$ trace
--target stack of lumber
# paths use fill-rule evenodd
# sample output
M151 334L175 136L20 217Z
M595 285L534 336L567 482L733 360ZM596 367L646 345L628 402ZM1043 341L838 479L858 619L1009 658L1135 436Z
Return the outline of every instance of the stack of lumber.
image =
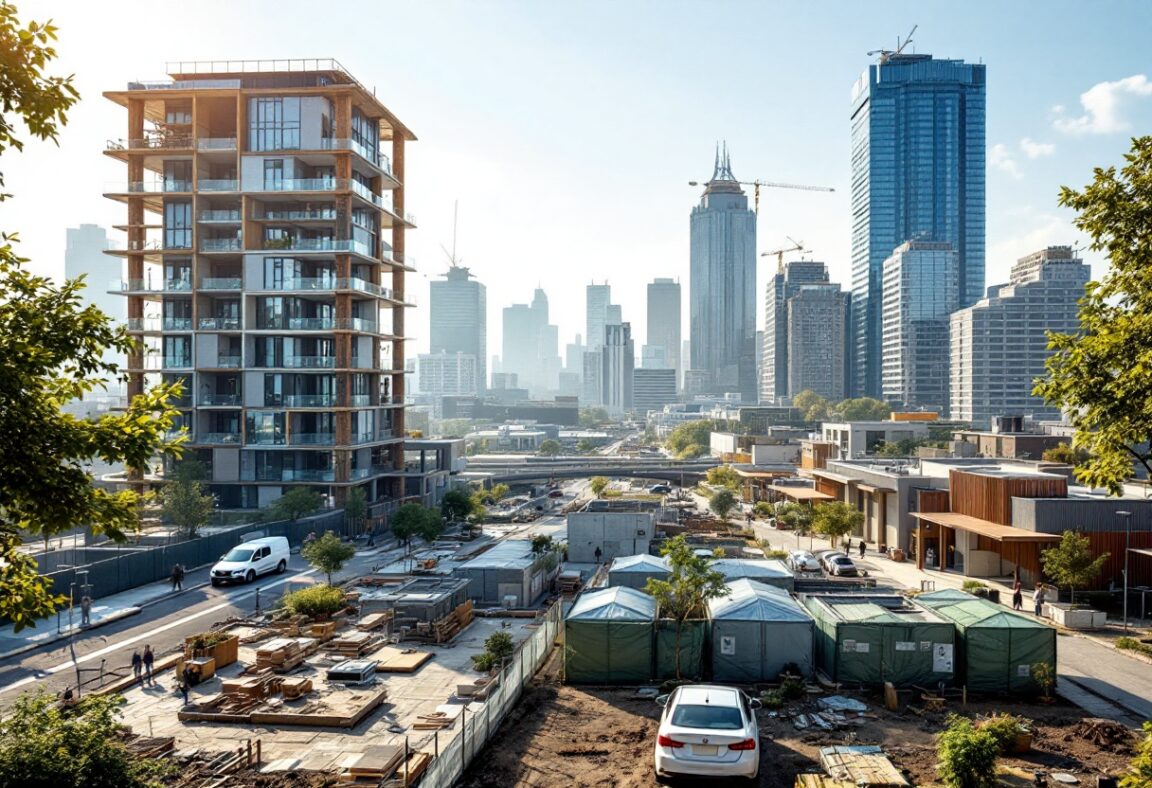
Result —
M269 676L254 676L252 677L243 677L232 679L223 679L221 687L221 694L228 696L241 696L257 700L263 699L269 693Z
M299 698L312 691L313 687L312 679L304 677L290 678L285 677L279 680L279 688L281 693L285 699L291 700Z
M301 665L306 657L298 640L291 638L276 638L257 648L256 653L256 669L269 668L277 672L288 672Z
M427 769L432 759L431 753L413 751L409 753L407 762L398 766L392 778L382 784L386 788L407 788L417 783Z
M346 633L330 641L327 648L338 655L350 659L357 658L377 645L377 637L367 632L355 631Z
M372 658L378 661L377 672L394 673L413 673L434 656L433 652L423 652L410 649L404 649L388 646L373 654Z
M579 572L561 572L557 580L557 589L560 594L566 596L571 596L575 594L579 591L581 585Z
M439 730L452 727L457 719L463 712L465 706L449 704L442 704L432 713L424 715L419 715L417 722L411 726L413 730Z
M469 600L456 607L451 613L431 624L430 636L434 642L442 644L448 642L464 629L472 623L474 616L472 602Z
M175 737L152 738L152 737L138 736L126 741L126 750L139 757L154 758L172 752L175 748Z
M851 783L857 786L868 786L878 788L904 788L910 784L878 746L835 746L821 749L819 759L821 765L834 780Z
M357 629L367 632L379 629L394 620L395 614L394 610L390 609L388 610L369 614L363 617L356 625Z
M378 745L367 747L364 753L346 766L340 778L353 780L370 779L379 782L388 778L394 774L398 767L404 763L404 747L395 745Z
M338 622L330 621L327 622L318 622L311 624L310 631L311 636L322 641L326 641L334 636Z

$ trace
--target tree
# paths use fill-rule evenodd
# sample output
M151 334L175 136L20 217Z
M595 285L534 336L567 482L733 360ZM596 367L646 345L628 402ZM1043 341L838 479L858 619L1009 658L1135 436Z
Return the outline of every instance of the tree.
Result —
M698 456L706 451L703 447L709 446L711 433L715 427L715 423L711 420L704 419L695 421L685 422L676 426L671 432L665 442L665 447L682 459ZM690 455L688 449L692 449ZM690 457L684 457L687 453Z
M937 736L939 762L936 767L943 783L950 788L993 788L997 785L996 772L996 762L999 751L999 744L991 731L975 727L970 719L957 715L950 715L946 730Z
M592 451L595 447L593 443L587 439L581 439L576 445L575 447L578 452L585 453Z
M538 449L538 454L545 456L554 457L560 454L562 449L561 445L557 440L551 439L547 439L542 441Z
M265 511L265 520L271 522L286 520L294 521L311 514L321 507L323 501L322 496L316 491L307 487L293 487L270 505Z
M812 515L812 528L815 532L828 538L831 547L835 547L839 540L858 529L864 524L864 514L850 504L840 501L832 501L814 507Z
M1135 755L1124 775L1120 781L1121 788L1152 788L1152 722L1144 721L1143 726L1144 737L1137 746Z
M1074 448L1070 443L1061 443L1053 447L1045 450L1042 452L1042 460L1049 462L1056 462L1075 466L1084 464L1089 458L1089 453L1082 448Z
M854 399L848 399L838 402L834 408L834 415L845 421L858 421L881 420L887 419L891 413L891 408L886 402L869 397L862 397Z
M1072 445L1090 456L1074 470L1077 478L1088 486L1106 488L1119 495L1123 482L1132 475L1133 462L1137 462L1152 476L1152 399L1147 386L1152 365L1152 280L1148 276L1152 221L1152 136L1135 138L1123 168L1095 169L1093 182L1080 191L1063 186L1058 202L1078 212L1074 224L1092 238L1090 249L1107 253L1110 264L1102 281L1089 283L1079 309L1079 330L1069 334L1049 333L1049 349L1055 352L1046 360L1046 377L1037 380L1033 392L1067 415L1075 429Z
M345 498L344 509L345 521L351 531L356 533L368 514L367 497L363 488L357 487L350 490Z
M811 535L812 531L812 517L813 513L811 508L794 502L784 502L777 505L776 518L778 522L795 531L798 536ZM810 539L810 550L812 544Z
M1080 535L1073 531L1065 531L1058 546L1042 550L1041 560L1046 574L1054 580L1058 586L1067 586L1071 591L1071 601L1074 605L1074 593L1076 588L1086 586L1097 577L1110 554L1106 552L1096 557L1092 554L1089 537Z
M173 479L166 484L160 493L163 515L165 519L175 525L181 534L190 539L195 538L199 529L210 521L215 509L215 497L205 492L201 480L207 475L204 466L197 461L184 461L176 466Z
M443 533L444 527L444 521L440 512L434 509L428 508L424 508L424 519L418 529L417 533L425 542L430 543L436 540Z
M729 489L725 488L720 490L713 494L709 500L709 507L713 513L723 520L726 520L728 515L737 504L737 500L735 494Z
M804 421L813 422L825 421L831 416L831 404L826 398L807 389L800 392L792 398L792 406L800 411L801 417Z
M580 426L586 429L597 426L611 419L606 409L597 407L580 408L578 417Z
M119 708L125 701L120 695L87 695L71 708L62 708L53 694L42 689L35 693L21 695L0 721L0 785L28 788L145 788L156 784L155 779L169 770L167 764L133 756L124 746L120 729Z
M729 465L724 465L711 468L707 471L706 478L708 484L715 486L723 487L735 491L740 490L743 485L742 479L736 471Z
M177 442L166 442L164 435L174 428L177 412L169 404L171 396L180 396L180 386L158 385L132 400L126 411L87 421L61 412L61 405L93 391L120 372L102 359L108 348L125 354L139 346L96 307L83 307L80 295L84 283L77 279L57 286L51 279L30 274L24 267L28 261L15 253L16 234L1 234L0 244L0 432L5 444L0 456L0 617L12 621L17 631L54 611L64 598L51 592L50 583L39 574L35 560L20 551L25 534L47 537L81 524L121 542L138 526L139 495L129 491L110 492L94 485L85 465L96 458L133 469L145 469L159 451L177 451ZM55 26L31 22L22 27L11 4L0 1L0 146L0 152L23 149L22 134L53 141L78 96L70 78L44 74L54 57Z
M660 553L667 558L670 572L666 579L649 578L644 590L656 599L661 616L670 617L676 621L675 664L677 678L681 678L681 639L684 622L694 616L703 616L704 606L709 599L725 596L729 591L722 573L712 568L710 559L696 554L683 535L678 535L665 543Z
M554 545L552 536L543 534L535 534L531 540L531 549L532 553L538 555L551 551Z
M406 547L410 547L411 538L416 535L430 542L439 536L442 531L442 520L438 512L427 508L416 502L402 505L393 517L390 526L392 532Z
M354 556L355 548L350 544L345 544L333 531L328 530L322 536L307 544L301 549L301 555L311 566L327 575L327 585L332 586L332 574L341 570L346 562Z
M903 439L895 442L882 441L875 449L873 453L876 457L897 458L905 458L914 456L919 446L925 445L925 441L920 441L913 439Z
M601 476L595 476L590 479L590 488L595 496L599 498L602 494L609 484L609 480L605 477Z
M464 488L453 488L444 493L441 502L441 512L444 517L451 521L463 520L473 513L475 506L473 498Z

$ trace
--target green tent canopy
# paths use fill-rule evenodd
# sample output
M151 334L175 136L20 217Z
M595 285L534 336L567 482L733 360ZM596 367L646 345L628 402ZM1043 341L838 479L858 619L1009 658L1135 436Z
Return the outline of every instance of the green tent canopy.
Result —
M567 683L606 684L648 682L653 676L653 630L657 604L650 596L633 588L610 587L584 592L575 602L565 620L565 675Z
M618 557L613 560L609 570L609 586L624 586L644 591L648 578L666 579L671 572L666 559L648 554Z
M1031 665L1045 663L1056 669L1056 631L1051 627L999 605L963 592L949 590L918 595L916 601L955 625L958 639L960 674L969 690L981 692L1036 692L1039 688L1032 677Z

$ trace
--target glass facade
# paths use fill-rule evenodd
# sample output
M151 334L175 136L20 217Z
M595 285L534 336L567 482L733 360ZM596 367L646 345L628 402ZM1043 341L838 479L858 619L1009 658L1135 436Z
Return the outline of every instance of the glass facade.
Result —
M301 148L301 100L297 97L261 97L249 99L249 151L269 151L295 149Z
M985 259L985 66L956 60L935 60L929 55L897 55L870 66L853 87L851 121L852 287L855 345L855 389L858 394L876 396L881 393L881 311L883 307L882 265L908 239L950 243L957 254L956 298L960 306L971 305L983 295Z

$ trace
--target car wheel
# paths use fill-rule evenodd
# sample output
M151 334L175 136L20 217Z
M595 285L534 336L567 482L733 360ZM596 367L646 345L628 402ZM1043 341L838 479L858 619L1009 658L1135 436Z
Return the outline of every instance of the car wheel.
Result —
M282 574L286 569L286 562L282 559L278 564L276 570L276 574Z
M245 582L250 584L255 581L256 575L254 570L249 569L245 577Z
M669 776L660 773L656 773L655 778L656 783L660 785L667 785L671 784L671 780Z
M211 579L211 585L214 587L219 587L221 584L221 582L215 579Z

